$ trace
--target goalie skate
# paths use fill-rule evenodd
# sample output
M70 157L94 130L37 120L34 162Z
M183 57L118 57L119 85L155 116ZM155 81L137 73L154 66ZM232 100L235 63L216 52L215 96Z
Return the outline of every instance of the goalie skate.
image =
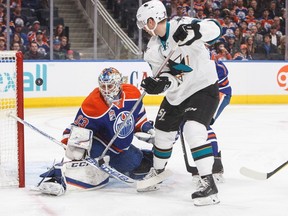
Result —
M194 205L197 206L201 206L217 204L220 202L217 196L218 190L215 183L212 175L208 175L204 177L202 177L202 183L198 191L194 192L192 195L192 200L194 201Z
M38 186L39 191L45 194L47 194L57 196L63 195L65 192L65 188L60 184L56 182L52 181L49 181L41 183L39 187Z

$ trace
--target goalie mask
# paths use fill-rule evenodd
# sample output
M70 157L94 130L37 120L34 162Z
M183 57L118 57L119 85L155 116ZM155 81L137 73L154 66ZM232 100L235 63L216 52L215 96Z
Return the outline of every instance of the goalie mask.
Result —
M122 76L120 72L116 69L112 67L108 68L105 68L101 73L99 76L98 81L100 91L106 102L107 102L110 106L112 102L120 99L121 86L122 82Z
M139 29L143 29L144 27L148 30L152 32L153 36L154 34L155 36L154 31L156 28L158 23L167 18L167 14L166 9L162 2L158 0L152 0L145 3L138 9L136 17L137 17L137 25ZM149 29L147 26L147 22L149 18L152 18L156 23L154 29Z

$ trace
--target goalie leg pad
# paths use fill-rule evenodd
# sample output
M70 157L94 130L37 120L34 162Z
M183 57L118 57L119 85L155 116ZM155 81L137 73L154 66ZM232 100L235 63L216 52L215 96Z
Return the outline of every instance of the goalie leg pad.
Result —
M73 161L66 163L65 175L67 184L67 189L71 190L86 189L98 189L104 187L109 181L109 174L95 167L90 165L85 161Z

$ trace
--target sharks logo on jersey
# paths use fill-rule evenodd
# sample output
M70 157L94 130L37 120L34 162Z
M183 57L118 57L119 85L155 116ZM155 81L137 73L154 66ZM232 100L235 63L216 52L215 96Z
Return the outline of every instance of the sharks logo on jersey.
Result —
M133 115L131 115L130 119L127 120L124 126L121 130L118 136L119 138L123 139L130 135L133 131L134 129L135 121ZM129 111L124 111L120 113L119 113L114 123L113 128L114 132L116 133L119 129L129 114Z

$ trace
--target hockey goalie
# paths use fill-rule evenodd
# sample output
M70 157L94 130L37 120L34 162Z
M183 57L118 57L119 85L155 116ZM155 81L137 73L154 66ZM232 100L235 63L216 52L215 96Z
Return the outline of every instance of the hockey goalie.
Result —
M43 178L38 185L38 189L43 193L58 196L64 194L66 190L79 189L98 189L108 184L110 175L94 166L89 165L84 159L87 156L94 158L99 158L108 147L108 150L103 158L105 162L118 171L134 179L142 179L149 171L153 164L153 155L151 150L147 149L140 149L132 144L134 134L138 132L146 134L145 141L149 143L154 143L155 132L152 122L147 119L145 107L141 101L129 119L128 119L115 140L110 147L108 145L118 129L128 115L134 105L138 100L141 94L135 86L122 83L122 75L117 69L110 67L103 70L100 74L98 80L99 87L95 88L86 98L79 109L74 121L63 133L62 143L66 144L65 156L70 161L63 161L56 164L48 171L39 176Z

